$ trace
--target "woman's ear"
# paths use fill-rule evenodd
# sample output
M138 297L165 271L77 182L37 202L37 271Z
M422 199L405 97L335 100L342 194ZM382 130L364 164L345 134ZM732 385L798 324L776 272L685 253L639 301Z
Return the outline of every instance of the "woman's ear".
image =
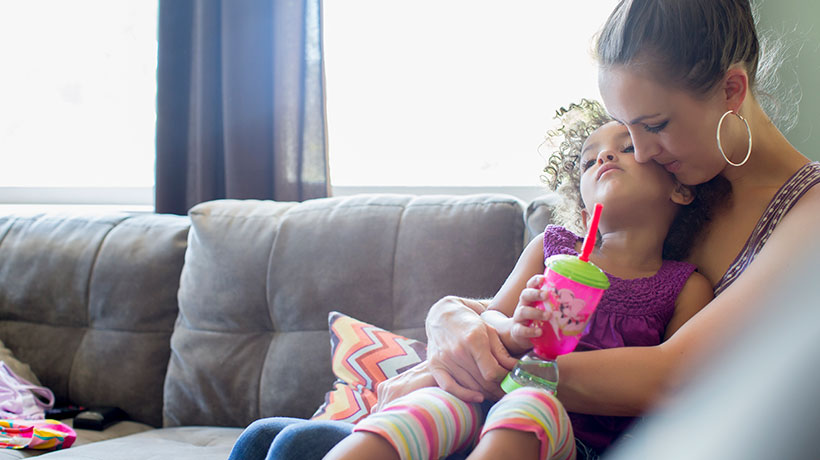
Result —
M675 203L679 205L687 205L691 204L695 197L694 188L676 181L676 184L671 194L671 200Z
M743 66L738 64L729 68L724 79L724 95L727 109L738 113L745 99L748 89L748 76L746 71Z

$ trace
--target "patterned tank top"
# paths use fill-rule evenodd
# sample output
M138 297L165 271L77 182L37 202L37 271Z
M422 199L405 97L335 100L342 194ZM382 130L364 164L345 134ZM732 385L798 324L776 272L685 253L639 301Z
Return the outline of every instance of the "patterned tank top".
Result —
M788 180L782 185L769 204L747 241L745 245L729 268L713 289L716 296L728 287L752 262L762 248L777 225L782 219L808 190L820 182L820 162L811 162L804 165Z

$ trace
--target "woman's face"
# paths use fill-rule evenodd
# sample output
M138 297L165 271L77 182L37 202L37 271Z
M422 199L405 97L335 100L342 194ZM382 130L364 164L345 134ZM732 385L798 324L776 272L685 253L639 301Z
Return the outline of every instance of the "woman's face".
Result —
M599 87L603 101L610 115L626 127L632 139L635 151L635 159L639 162L655 161L660 164L683 184L694 185L708 181L720 173L726 165L718 150L715 135L718 122L725 111L721 106L718 93L704 98L696 98L686 91L673 89L662 85L645 73L620 66L599 70Z

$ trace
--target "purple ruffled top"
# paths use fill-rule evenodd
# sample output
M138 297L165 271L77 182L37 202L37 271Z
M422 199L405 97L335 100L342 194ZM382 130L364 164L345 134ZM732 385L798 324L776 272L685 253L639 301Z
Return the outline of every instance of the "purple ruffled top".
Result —
M611 287L606 290L576 349L581 351L628 346L650 346L660 344L664 336L666 327L674 313L676 298L695 269L694 265L683 262L664 260L660 269L651 277L632 279L622 279L607 273ZM600 452L610 445L636 419L632 417L600 416L570 413L575 436ZM562 227L550 225L544 230L544 258L557 254L578 255L575 244L583 238Z

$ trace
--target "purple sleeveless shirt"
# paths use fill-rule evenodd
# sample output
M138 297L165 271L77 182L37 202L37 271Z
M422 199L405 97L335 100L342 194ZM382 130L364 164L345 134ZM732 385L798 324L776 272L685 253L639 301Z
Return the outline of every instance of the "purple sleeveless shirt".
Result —
M664 260L660 269L652 277L633 279L622 279L607 273L611 287L606 290L575 351L582 351L629 346L649 346L661 344L666 327L674 314L676 298L695 269L694 265L683 262ZM594 449L601 451L610 445L634 421L635 417L600 416L569 413L575 436ZM548 225L545 230L544 239L544 258L557 254L579 255L574 246L583 238L560 226Z

